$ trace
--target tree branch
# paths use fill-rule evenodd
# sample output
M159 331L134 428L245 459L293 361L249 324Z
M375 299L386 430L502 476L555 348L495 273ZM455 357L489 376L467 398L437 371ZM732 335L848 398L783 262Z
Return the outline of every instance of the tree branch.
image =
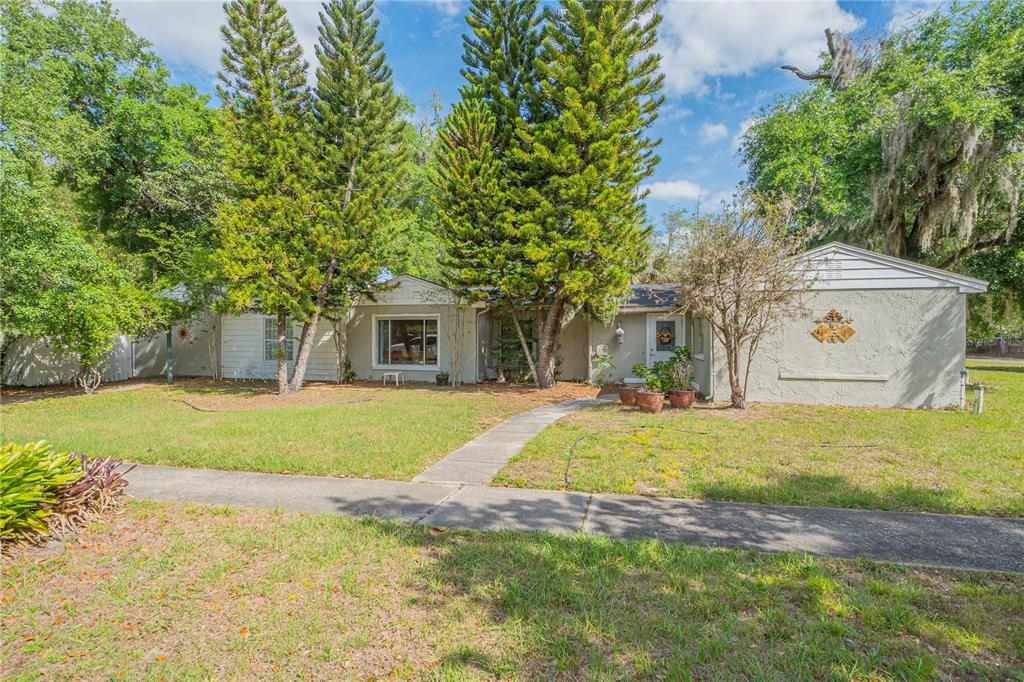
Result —
M978 251L996 246L1005 241L1004 236L998 236L988 239L975 242L962 248L957 251L939 266L942 269L946 269L961 259Z

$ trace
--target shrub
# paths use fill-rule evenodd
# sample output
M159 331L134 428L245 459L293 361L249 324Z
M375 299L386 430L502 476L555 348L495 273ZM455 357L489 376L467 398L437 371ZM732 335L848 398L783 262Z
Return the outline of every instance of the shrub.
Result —
M693 377L691 361L693 354L692 347L688 346L675 346L671 359L655 362L651 368L644 364L637 364L631 369L637 377L644 379L648 391L665 393L674 389L689 389L693 381Z
M3 540L32 539L70 531L96 515L116 506L127 482L117 469L119 462L109 459L90 459L83 455L56 451L44 441L22 445L10 443L0 448L0 536Z
M91 459L83 455L76 455L81 477L59 491L58 500L49 521L51 531L63 532L71 530L94 517L119 505L121 496L127 484L124 474L131 470L132 466L124 472L117 472L120 462L112 459Z
M45 534L48 529L45 519L51 514L53 505L57 503L59 490L82 477L81 465L71 453L57 452L43 441L22 445L10 443L0 448L0 538L6 540L16 536L38 533Z

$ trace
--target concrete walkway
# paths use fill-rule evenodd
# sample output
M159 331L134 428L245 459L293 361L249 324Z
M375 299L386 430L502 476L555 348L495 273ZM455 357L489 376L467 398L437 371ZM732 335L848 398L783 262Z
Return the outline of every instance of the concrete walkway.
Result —
M128 474L129 492L138 498L234 505L244 507L382 517L449 528L587 533L617 538L658 538L666 541L771 551L795 551L842 558L857 558L968 569L1024 572L1024 519L1014 519L731 503L435 483L328 478L188 469L140 465Z
M413 479L413 483L443 483L461 485L483 485L489 483L505 464L514 456L519 453L528 441L551 424L565 416L582 408L617 399L613 394L602 398L570 400L540 407L512 417L470 441Z

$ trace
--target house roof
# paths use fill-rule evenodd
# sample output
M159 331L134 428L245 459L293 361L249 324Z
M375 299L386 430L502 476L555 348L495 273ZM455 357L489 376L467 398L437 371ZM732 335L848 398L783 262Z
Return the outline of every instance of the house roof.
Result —
M984 293L987 289L987 282L968 276L912 262L839 242L831 242L805 252L800 257L810 263L810 275L816 277L811 289L872 289L895 288L958 288L961 293Z
M631 292L628 300L619 307L623 309L636 308L663 308L670 309L677 308L680 291L679 285L673 284L637 284L631 286Z

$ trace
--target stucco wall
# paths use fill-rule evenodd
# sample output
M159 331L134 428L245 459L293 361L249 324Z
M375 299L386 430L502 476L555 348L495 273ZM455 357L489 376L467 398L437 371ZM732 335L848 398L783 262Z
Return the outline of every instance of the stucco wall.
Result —
M596 320L590 320L591 336L591 346L595 353L597 347L603 344L607 347L614 367L603 372L601 378L605 383L633 377L632 368L635 364L644 363L646 355L646 315L642 313L622 313L617 316L609 327ZM620 324L624 332L623 344L618 342L615 335L616 324Z
M589 320L581 314L574 317L561 331L557 352L558 364L558 379L566 381L587 381L588 352L587 329Z
M960 371L965 364L965 296L955 288L932 289L813 291L806 300L807 312L783 323L781 327L763 340L751 368L747 400L865 406L934 407L956 406L959 402ZM847 343L820 343L811 333L818 320L834 308L851 322L856 333ZM715 399L728 400L728 377L721 345L715 344Z

